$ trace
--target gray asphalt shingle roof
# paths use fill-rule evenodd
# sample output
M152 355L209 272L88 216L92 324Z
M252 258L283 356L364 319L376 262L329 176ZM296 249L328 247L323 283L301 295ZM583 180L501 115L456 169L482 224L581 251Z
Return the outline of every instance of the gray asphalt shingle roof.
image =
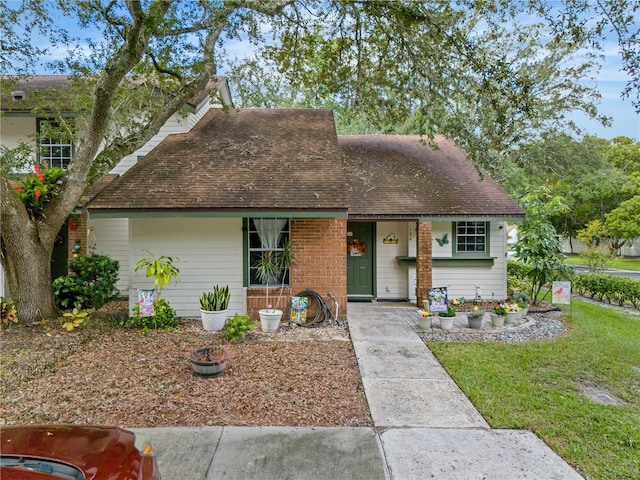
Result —
M381 135L337 136L332 112L327 110L283 109L243 109L226 112L213 108L186 134L170 135L126 173L107 187L91 202L89 209L94 212L221 211L246 212L348 212L349 218L362 219L387 218L391 219L468 217L517 218L524 214L516 202L494 181L485 175L483 179L465 153L450 140L439 136L435 140L439 148L433 149L417 136Z

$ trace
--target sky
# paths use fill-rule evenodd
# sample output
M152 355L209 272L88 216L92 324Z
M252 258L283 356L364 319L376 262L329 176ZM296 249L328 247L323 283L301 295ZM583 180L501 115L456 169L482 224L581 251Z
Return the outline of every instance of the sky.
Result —
M612 118L612 127L604 127L598 122L588 119L583 113L577 113L572 119L589 133L599 137L609 139L619 136L625 136L640 141L640 116L635 111L630 98L622 99L621 94L627 83L627 75L622 69L622 62L618 53L616 44L609 44L605 53L604 63L597 80L598 89L603 97L599 108L601 113Z

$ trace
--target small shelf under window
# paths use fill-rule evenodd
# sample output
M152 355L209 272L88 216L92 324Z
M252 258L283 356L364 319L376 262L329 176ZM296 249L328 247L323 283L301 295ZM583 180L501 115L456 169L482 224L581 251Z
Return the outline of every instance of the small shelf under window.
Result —
M416 266L416 257L404 256L396 256L396 259L399 266L404 267L409 267Z

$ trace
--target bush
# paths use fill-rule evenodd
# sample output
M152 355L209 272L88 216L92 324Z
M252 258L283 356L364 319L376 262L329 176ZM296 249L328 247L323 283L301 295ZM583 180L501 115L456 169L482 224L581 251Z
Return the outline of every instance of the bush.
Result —
M140 308L139 304L134 305L133 310L134 316L119 321L118 325L125 328L139 328L146 332L153 329L174 330L179 324L175 310L171 307L168 301L164 299L154 300L154 316L139 317L139 312Z
M244 338L245 334L253 329L255 324L254 321L250 320L248 316L244 315L235 314L234 317L227 320L221 332L223 338L232 342L236 342Z
M628 305L632 305L636 308L640 308L640 280L606 274L588 273L580 273L575 278L573 285L576 292L583 295L587 295L600 301L606 301L610 303L616 303L621 306Z
M68 264L71 274L55 279L53 283L54 294L59 306L63 308L89 308L98 309L108 302L117 298L119 293L115 286L118 280L119 262L105 255L90 254L71 260Z

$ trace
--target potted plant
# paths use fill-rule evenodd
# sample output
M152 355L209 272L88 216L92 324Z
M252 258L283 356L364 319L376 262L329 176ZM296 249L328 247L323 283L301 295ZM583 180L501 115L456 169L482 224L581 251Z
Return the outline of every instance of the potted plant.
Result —
M265 332L276 332L280 322L284 311L278 309L283 293L286 274L295 264L295 259L291 249L291 243L286 241L281 250L265 250L255 264L257 275L261 282L266 282L266 308L259 310L259 314L261 323L261 329ZM269 301L269 284L271 280L281 278L280 292L277 299L275 309Z
M530 302L530 297L528 293L523 291L515 291L512 296L513 301L518 304L519 308L519 318L522 318L527 315Z
M494 310L491 316L492 324L495 327L500 327L504 326L505 319L508 309L505 303L498 303L494 308Z
M519 307L517 303L509 303L511 304L507 304L507 312L505 318L505 324L515 324L517 321L519 317Z
M447 310L443 312L438 312L438 316L440 320L440 327L444 330L451 330L453 326L455 318L457 314L453 306L447 304Z
M200 298L200 307L202 323L204 329L210 331L220 331L224 326L227 318L228 308L230 297L229 289L228 285L225 286L215 285L212 292L204 292Z
M479 310L477 304L473 309L473 310L467 313L469 328L476 329L480 329L482 325L485 312L483 310Z
M190 355L189 359L191 363L193 371L196 375L207 377L214 377L223 373L226 368L229 357L229 353L225 346L219 346L207 347L194 350Z
M432 325L432 321L433 315L426 309L422 309L419 311L418 324L420 329L425 330L430 329Z

